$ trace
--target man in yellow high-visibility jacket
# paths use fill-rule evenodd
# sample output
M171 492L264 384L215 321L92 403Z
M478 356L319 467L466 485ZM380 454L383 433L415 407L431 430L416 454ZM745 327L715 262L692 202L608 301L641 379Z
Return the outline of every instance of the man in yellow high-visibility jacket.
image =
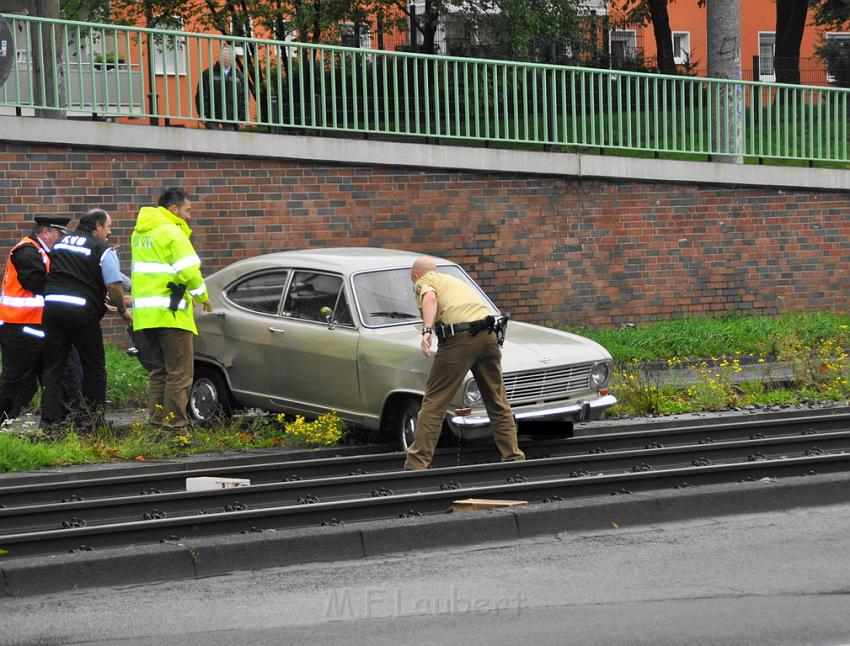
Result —
M151 425L177 432L188 424L186 408L193 379L193 337L197 332L193 311L193 301L202 303L205 311L211 311L207 290L200 269L201 262L190 241L191 230L188 225L192 205L186 192L178 188L170 188L160 196L157 207L143 207L140 211L131 239L132 263L133 329L143 333L156 367L150 372L148 410Z

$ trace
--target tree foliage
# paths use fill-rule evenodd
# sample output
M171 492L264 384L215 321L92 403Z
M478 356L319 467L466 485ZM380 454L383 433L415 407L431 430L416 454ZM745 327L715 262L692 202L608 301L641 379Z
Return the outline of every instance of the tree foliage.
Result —
M574 0L481 0L474 4L467 2L462 10L453 12L446 17L448 49L451 54L558 64L573 62L573 56L580 40L579 17L574 6Z
M850 24L850 0L812 0L813 16L813 21L815 25L826 27L838 31L846 29Z

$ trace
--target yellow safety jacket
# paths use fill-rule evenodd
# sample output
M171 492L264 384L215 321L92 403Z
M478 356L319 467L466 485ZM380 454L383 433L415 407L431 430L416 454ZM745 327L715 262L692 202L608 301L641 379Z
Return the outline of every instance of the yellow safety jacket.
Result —
M186 222L164 207L143 207L139 212L136 226L131 237L132 267L133 324L134 330L153 328L179 328L197 333L193 312L193 301L205 302L209 296L200 269L200 260L189 240L191 230ZM172 291L168 286L169 282L179 286L185 286L185 293L179 302L177 311L170 309Z

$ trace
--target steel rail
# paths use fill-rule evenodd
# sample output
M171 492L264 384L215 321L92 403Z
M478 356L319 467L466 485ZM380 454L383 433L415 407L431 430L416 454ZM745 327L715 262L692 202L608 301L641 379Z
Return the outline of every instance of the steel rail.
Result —
M8 508L0 510L0 527L8 534L159 518L215 513L266 506L404 494L417 491L488 486L501 483L606 474L676 468L698 463L753 461L850 451L850 431L812 435L800 435L742 441L543 458L516 463L491 463L431 470L420 473L399 471L264 484L238 488L179 492Z
M171 471L0 487L0 506L11 507L55 503L65 500L90 500L108 497L123 497L150 493L155 495L185 490L185 478L193 476L211 476L248 478L254 484L278 483L287 479L307 479L397 471L402 463L404 454L397 453L365 454L304 460L282 460L245 464L240 461L233 465L211 468L200 465L196 468ZM762 420L633 432L611 433L521 444L530 458L554 457L643 448L649 446L665 447L680 444L736 441L760 435L768 436L823 432L850 429L850 413L775 420ZM495 457L495 452L490 441L457 449L446 448L437 452L433 465L438 468L479 463Z
M751 462L745 462L572 478L509 483L445 490L243 510L217 514L151 520L6 535L0 535L0 544L14 557L48 554L71 550L84 550L154 542L177 541L196 537L277 530L447 512L452 501L461 498L507 497L534 502L544 502L607 494L626 494L674 487L678 488L704 484L838 472L850 469L850 454L843 453Z

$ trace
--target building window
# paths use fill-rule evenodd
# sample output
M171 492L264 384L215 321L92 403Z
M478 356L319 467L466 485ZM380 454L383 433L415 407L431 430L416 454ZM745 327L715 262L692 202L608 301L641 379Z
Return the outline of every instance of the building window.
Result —
M341 45L349 47L367 49L372 49L372 40L369 23L365 22L360 22L355 30L355 24L352 22L344 22L340 24Z
M775 69L774 65L775 45L775 32L759 32L758 36L759 42L759 80L769 82L775 81Z
M166 34L158 34L154 37L154 70L157 75L186 75L186 37ZM158 29L172 31L182 31L183 25L182 17L164 19Z
M612 67L617 67L623 64L627 61L634 60L637 56L637 35L635 30L611 30L610 35L610 56Z
M690 59L690 32L672 32L673 52L674 62L679 65L684 65L688 63Z

